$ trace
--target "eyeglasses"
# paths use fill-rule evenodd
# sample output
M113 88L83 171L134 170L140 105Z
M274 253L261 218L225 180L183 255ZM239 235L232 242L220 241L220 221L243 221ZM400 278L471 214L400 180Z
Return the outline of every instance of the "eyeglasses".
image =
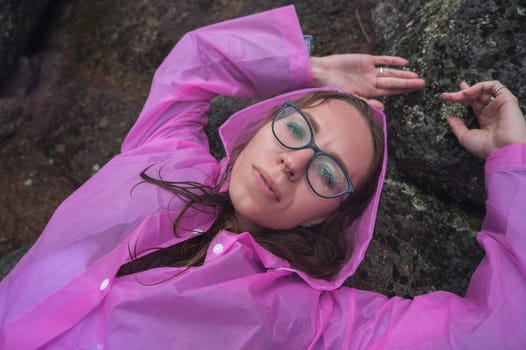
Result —
M339 161L330 155L324 152L315 144L314 140L312 127L302 111L292 101L286 101L274 116L272 122L272 131L277 141L286 148L293 150L299 150L307 148L313 148L314 154L307 164L307 181L313 191L319 196L325 198L333 198L342 196L348 193L352 194L354 189L349 176Z

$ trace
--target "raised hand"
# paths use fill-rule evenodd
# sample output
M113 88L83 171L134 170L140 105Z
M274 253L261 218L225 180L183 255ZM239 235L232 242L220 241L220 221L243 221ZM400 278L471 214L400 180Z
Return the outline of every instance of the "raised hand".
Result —
M407 65L408 61L404 58L392 56L376 56L365 54L342 54L320 57L312 57L311 59L314 82L316 86L326 86L337 87L362 98L366 99L370 103L383 109L383 104L379 101L370 98L381 96L386 96L400 94L410 92L422 88L425 84L424 80L419 78L416 73L399 69L384 67L386 65L401 67Z
M497 81L487 81L470 86L465 82L460 83L460 91L443 93L441 97L444 101L462 103L471 106L480 123L480 129L468 129L462 120L456 117L449 117L448 122L459 142L470 152L484 159L492 151L500 147L515 143L526 143L526 122L519 107L517 98L503 85Z

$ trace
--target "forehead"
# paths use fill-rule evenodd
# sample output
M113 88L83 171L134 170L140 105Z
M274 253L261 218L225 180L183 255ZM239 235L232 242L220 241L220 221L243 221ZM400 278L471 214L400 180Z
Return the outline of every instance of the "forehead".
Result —
M317 127L314 135L315 141L322 150L336 156L341 159L348 172L351 177L351 180L358 181L366 174L373 158L373 147L372 136L368 121L358 111L355 107L344 101L338 100L331 100L313 107L306 107L302 109Z

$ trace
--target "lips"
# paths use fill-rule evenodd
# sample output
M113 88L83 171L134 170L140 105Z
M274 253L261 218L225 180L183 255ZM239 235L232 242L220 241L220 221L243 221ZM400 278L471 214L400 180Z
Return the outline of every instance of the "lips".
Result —
M273 180L271 176L263 170L253 165L253 172L257 185L263 194L273 199L278 202L280 201L281 197L277 184Z

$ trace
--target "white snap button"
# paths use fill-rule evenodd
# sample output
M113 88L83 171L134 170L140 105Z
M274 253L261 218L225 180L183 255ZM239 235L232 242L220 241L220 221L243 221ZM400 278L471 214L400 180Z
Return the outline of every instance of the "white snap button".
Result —
M193 232L193 234L198 235L202 234L203 232L204 234L204 230L199 228L198 229L194 229Z
M100 285L100 287L99 287L101 291L106 289L108 286L110 281L107 277L106 279L104 279Z
M216 254L220 254L223 250L224 248L222 244L216 244L213 248L213 252Z

